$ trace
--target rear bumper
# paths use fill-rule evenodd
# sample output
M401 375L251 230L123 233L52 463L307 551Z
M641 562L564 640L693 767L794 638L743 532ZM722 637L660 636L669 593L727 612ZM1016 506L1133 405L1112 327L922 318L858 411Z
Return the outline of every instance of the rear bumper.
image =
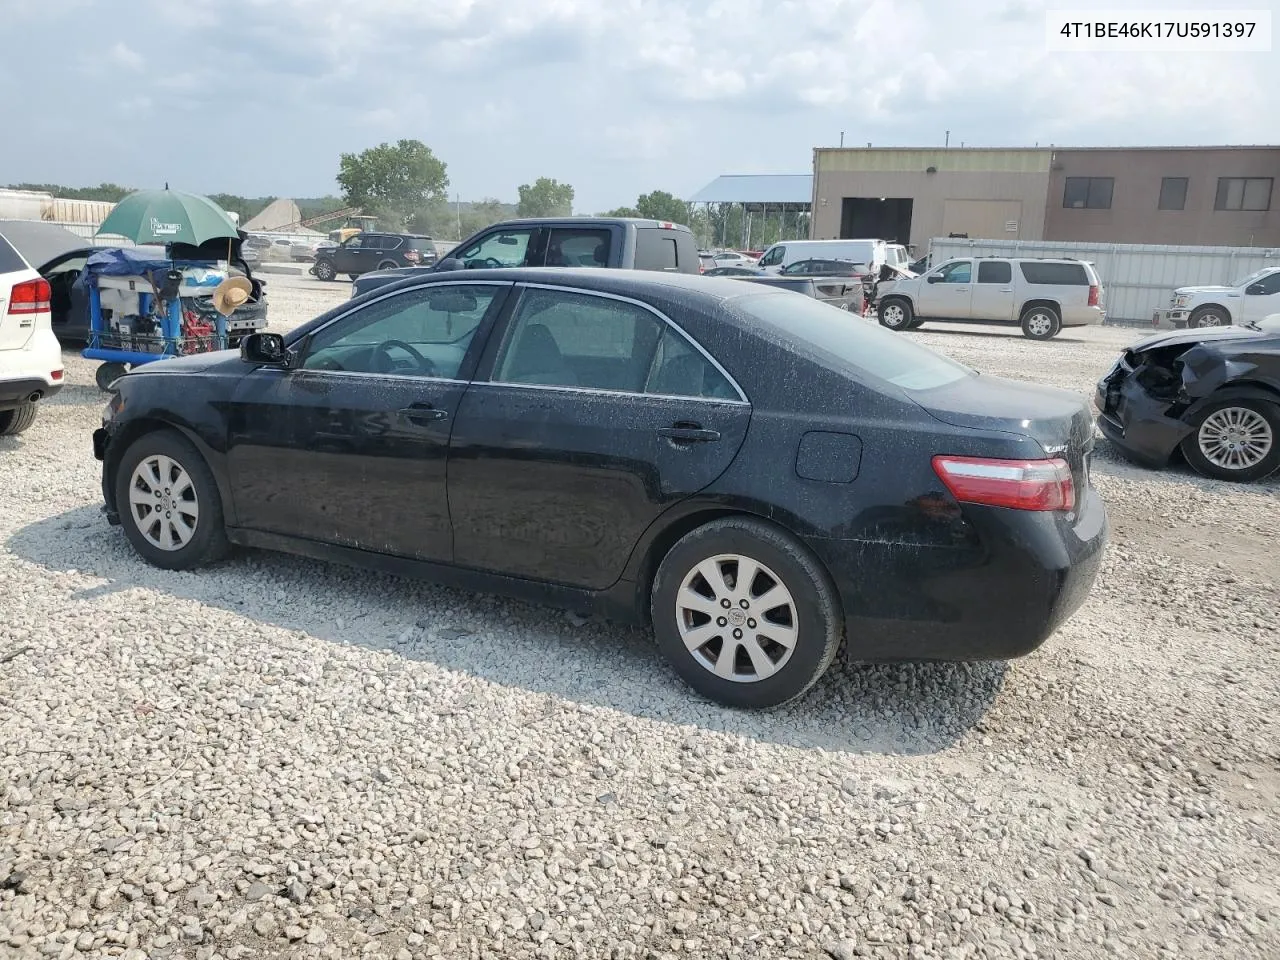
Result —
M55 382L39 377L19 377L12 379L0 379L0 411L10 410L32 399L36 395L37 400L46 399L57 394L62 388L62 381Z
M1034 652L1085 601L1100 568L1109 531L1105 507L1096 491L1089 486L1074 522L1063 515L986 507L965 506L966 538L953 546L825 540L809 541L835 579L846 613L846 655L852 660L878 662L910 660L1003 660Z
M1105 310L1100 307L1084 307L1069 310L1064 312L1062 323L1063 327L1072 327L1102 325L1105 320Z

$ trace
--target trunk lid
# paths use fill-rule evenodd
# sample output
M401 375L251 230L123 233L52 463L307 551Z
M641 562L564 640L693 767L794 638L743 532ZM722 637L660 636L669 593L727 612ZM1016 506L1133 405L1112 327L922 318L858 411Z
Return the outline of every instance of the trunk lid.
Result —
M1091 413L1082 398L1067 390L980 375L965 378L939 388L913 393L911 398L935 419L956 426L1028 437L1038 442L1049 457L1061 457L1068 462L1077 490L1084 490L1088 481L1088 459L1094 445L1094 428Z

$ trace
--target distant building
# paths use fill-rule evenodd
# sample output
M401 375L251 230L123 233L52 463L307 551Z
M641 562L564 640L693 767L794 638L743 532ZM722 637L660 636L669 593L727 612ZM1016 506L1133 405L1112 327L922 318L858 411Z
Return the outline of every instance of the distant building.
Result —
M1273 196L1275 179L1280 169L1280 146L1206 147L982 149L815 148L811 238L882 238L910 244L922 253L931 238L960 235L968 238L1238 246L1280 246L1280 199Z

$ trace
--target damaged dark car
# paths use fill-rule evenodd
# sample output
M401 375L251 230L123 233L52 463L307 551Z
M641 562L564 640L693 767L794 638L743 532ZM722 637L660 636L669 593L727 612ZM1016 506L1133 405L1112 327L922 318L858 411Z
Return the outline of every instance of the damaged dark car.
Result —
M1126 458L1147 467L1161 468L1180 455L1197 473L1219 480L1247 482L1263 479L1280 470L1280 330L1241 327L1210 331L1201 330L1155 335L1126 348L1109 373L1098 382L1095 397L1098 427Z

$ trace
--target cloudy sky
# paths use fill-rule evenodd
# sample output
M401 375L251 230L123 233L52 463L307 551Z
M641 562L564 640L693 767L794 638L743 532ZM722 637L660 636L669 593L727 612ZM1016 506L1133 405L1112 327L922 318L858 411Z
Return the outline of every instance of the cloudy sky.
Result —
M1192 7L1186 2L994 0L201 0L0 0L5 39L0 67L0 183L31 181L86 185L105 181L247 195L311 196L334 192L338 154L401 138L420 138L447 164L453 192L465 199L516 199L518 185L546 175L574 185L577 213L619 206L654 188L688 196L720 173L810 172L812 146L873 143L882 146L940 145L947 129L953 145L1134 145L1280 142L1280 117L1265 94L1280 88L1280 56L1273 54L1058 53L1046 50L1045 12L1052 8L1129 10ZM1277 0L1198 4L1273 9Z

